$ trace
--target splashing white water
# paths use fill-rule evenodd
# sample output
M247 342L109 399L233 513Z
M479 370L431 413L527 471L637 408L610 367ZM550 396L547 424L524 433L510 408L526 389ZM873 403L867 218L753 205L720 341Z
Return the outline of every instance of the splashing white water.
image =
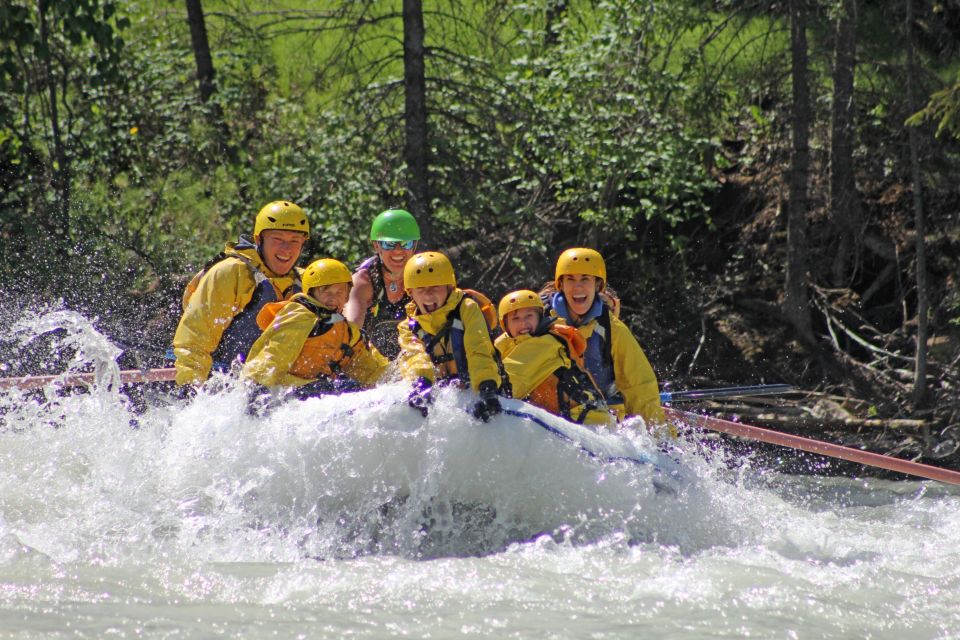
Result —
M956 490L929 483L788 477L740 465L736 472L684 441L667 455L639 433L596 435L529 410L573 439L564 438L531 420L503 415L484 425L467 415L468 395L443 392L426 420L405 405L403 386L280 405L262 416L248 411L244 385L224 376L190 402L169 401L135 412L115 385L117 351L85 318L65 312L29 320L15 329L27 349L37 333L60 329L50 348L72 351L71 370L97 370L98 382L86 390L0 393L0 595L0 627L29 638L68 625L97 637L114 627L133 633L154 619L153 635L230 636L286 635L379 637L406 634L577 637L633 637L644 631L674 638L718 635L790 637L949 637L960 625L960 520Z

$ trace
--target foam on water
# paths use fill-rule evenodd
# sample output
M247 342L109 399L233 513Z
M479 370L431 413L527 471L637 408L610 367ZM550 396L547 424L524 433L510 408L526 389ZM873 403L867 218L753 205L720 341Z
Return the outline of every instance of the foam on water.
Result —
M312 636L475 635L566 637L633 637L643 630L666 637L721 635L781 637L952 637L960 626L960 512L957 490L932 483L780 476L739 461L736 470L690 441L663 452L641 431L601 435L557 423L570 440L552 433L532 421L504 415L485 425L468 416L469 394L443 391L426 419L405 405L402 383L354 394L281 404L261 414L248 412L244 386L225 376L189 402L156 402L137 412L115 386L117 349L78 315L59 311L16 327L26 349L39 331L66 330L51 348L74 352L71 367L92 366L102 382L83 393L61 393L53 384L40 395L0 391L0 603L0 628L24 637L47 636L68 627L93 638L110 629L155 636L265 636L296 630ZM527 407L536 418L553 419Z

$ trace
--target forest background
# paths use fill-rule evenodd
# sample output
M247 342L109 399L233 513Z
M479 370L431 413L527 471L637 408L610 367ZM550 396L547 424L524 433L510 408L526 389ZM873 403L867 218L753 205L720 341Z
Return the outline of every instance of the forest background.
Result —
M580 0L416 0L325 2L266 0L5 0L0 6L0 275L4 326L24 312L64 307L84 312L125 351L125 366L159 366L176 325L184 283L229 240L250 232L255 211L272 199L289 199L305 207L314 230L302 262L329 255L353 264L370 252L366 234L373 216L387 207L406 207L423 223L425 246L443 249L454 259L460 282L493 297L548 281L560 250L584 244L602 251L623 310L663 383L679 388L786 381L809 392L796 407L740 406L730 410L747 419L791 430L835 430L834 438L955 465L960 425L960 261L960 145L960 1L884 0ZM48 355L33 357L8 336L0 342L5 375L58 372L64 363Z

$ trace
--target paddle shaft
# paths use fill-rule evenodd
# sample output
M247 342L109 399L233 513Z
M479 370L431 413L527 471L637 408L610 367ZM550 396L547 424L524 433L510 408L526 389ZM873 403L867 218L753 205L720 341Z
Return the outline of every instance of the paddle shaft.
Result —
M740 386L671 392L660 392L660 399L661 403L708 400L712 399L774 395L788 393L794 390L794 386L787 384L770 384L767 385Z
M694 426L759 441L845 460L865 465L947 483L960 485L960 472L874 453L803 437L792 435L708 416L704 416L670 408L664 408L668 418Z
M93 384L96 378L94 373L81 373L56 376L52 375L44 376L29 376L13 378L0 378L0 390L12 389L23 390L32 390L42 388L54 382L64 387L87 385ZM172 368L159 368L161 369L137 370L126 370L120 371L120 384L155 382L160 381L174 381L176 370Z

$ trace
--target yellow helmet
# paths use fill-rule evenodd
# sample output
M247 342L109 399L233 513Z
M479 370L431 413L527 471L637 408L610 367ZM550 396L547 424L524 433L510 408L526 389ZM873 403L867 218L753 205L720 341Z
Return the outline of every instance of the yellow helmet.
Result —
M339 283L352 283L352 275L348 268L340 261L329 258L324 258L311 263L305 270L301 278L303 292L309 292L312 288L326 286Z
M606 270L604 261L600 253L593 249L587 248L572 248L564 251L557 260L555 275L555 284L557 289L561 290L561 279L563 275L587 274L598 278L601 282L600 290L604 290L606 283Z
M504 296L499 303L498 308L498 312L500 323L504 327L504 319L507 314L513 311L526 308L537 308L542 314L544 306L538 294L530 290L519 290L510 293Z
M444 254L432 251L417 254L411 257L407 262L404 269L404 288L408 291L415 288L445 285L456 286L455 274L451 262Z
M263 230L281 230L299 232L304 233L309 239L309 223L306 215L300 207L292 202L279 200L269 203L262 208L256 218L254 233L254 238L258 238Z

